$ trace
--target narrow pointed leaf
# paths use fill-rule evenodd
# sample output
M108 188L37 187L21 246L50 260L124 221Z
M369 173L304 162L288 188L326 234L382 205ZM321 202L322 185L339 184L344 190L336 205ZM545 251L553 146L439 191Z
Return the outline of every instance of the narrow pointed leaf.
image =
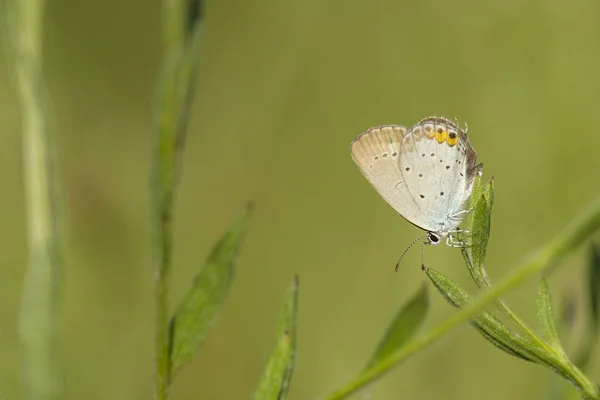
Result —
M367 369L378 362L391 354L406 343L422 325L428 310L429 305L427 288L424 284L419 291L405 304L401 307L378 346L375 352L365 367Z
M574 332L573 327L577 314L577 298L575 294L571 292L567 292L563 297L560 306L560 310L556 319L556 328L560 337L565 341L571 341ZM548 377L548 382L546 391L548 400L566 400L569 398L577 398L570 385L562 379L558 379L556 376L552 375ZM588 356L581 353L579 344L578 342L576 348L570 351L572 353L569 357L576 366L581 367L582 356L586 357Z
M588 264L587 279L588 284L589 320L589 329L579 341L579 345L572 359L576 365L583 369L587 368L592 358L593 350L598 338L598 328L600 324L599 305L600 277L600 246L594 243L591 247L591 256Z
M203 19L204 9L204 0L189 0L187 4L186 15L186 32L188 39L193 36L197 27Z
M476 176L473 186L468 223L468 229L470 233L469 245L462 250L463 256L473 278L480 289L487 289L491 284L484 267L484 263L490 234L492 205L494 200L494 182L492 177L487 184L482 185L480 176Z
M589 298L591 317L591 321L594 329L593 334L597 334L598 327L600 324L600 306L599 302L600 292L600 246L594 243L591 250L591 258L588 269Z
M548 344L556 350L559 354L563 354L562 348L555 323L554 318L551 300L551 296L549 290L546 280L542 279L539 284L537 302L537 313L539 322Z
M180 304L171 320L171 367L172 375L199 350L228 293L234 273L234 269L242 243L248 218L251 212L251 205L249 204L245 212L231 225L229 229L214 246L202 269L185 297Z
M285 295L284 303L278 324L277 331L277 344L270 358L259 382L257 390L254 395L254 400L282 400L286 398L293 372L295 354L296 334L296 316L298 300L298 277L295 277L294 282Z
M489 212L490 212L490 216L493 209L493 207L495 199L495 181L493 175L490 179L490 180L483 190L487 203Z
M528 361L539 363L540 361L535 354L530 351L532 344L521 335L505 326L501 321L485 310L482 314L471 319L472 326L488 341L498 348L513 356ZM469 304L472 300L471 296L469 295L451 280L446 276L430 268L422 267L434 285L449 303L455 307L461 308Z
M478 208L479 204L483 199L484 191L482 180L482 176L478 174L474 178L469 206L471 210L468 215L467 224L467 229L472 232L478 227L478 222L480 218L480 215L473 212Z
M483 335L486 339L499 348L510 354L520 358L546 366L569 381L583 394L585 399L600 399L600 389L593 383L560 352L554 351L547 344L526 336L528 332L521 334L510 330L489 313L483 312L482 314L471 319L471 321ZM470 297L448 278L438 272L423 267L429 277L444 296L450 303L458 307L466 306L472 301Z
M484 185L482 173L478 173L475 177L472 186L471 197L472 199L479 198L483 193L484 195ZM472 224L473 219L470 215L469 220L469 224ZM473 206L473 203L471 203L471 206Z
M478 208L479 204L482 200L482 179L481 175L477 174L474 179L472 189L469 206L470 211L467 218L467 230L472 233L474 231L475 225L476 216L473 211ZM461 252L469 270L472 276L474 277L473 272L472 273L474 263L471 245L461 248ZM469 238L468 242L472 241L468 234L467 237Z

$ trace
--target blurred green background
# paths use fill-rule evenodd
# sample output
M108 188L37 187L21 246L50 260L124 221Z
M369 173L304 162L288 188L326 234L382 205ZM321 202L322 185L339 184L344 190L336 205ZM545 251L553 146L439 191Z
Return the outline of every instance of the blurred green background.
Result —
M600 77L600 5L595 1L402 1L376 0L368 2L263 0L207 2L199 79L176 212L176 240L172 298L175 307L215 241L250 198L257 203L230 295L200 355L175 378L172 399L249 399L274 343L275 325L284 291L295 273L300 273L299 344L291 399L312 399L345 383L360 371L398 307L426 280L420 269L419 249L409 252L398 274L392 271L398 256L421 232L398 216L373 190L349 158L348 144L358 133L374 125L394 123L410 126L429 115L441 115L469 123L469 136L487 175L496 177L496 203L487 263L493 279L504 275L534 249L546 242L584 207L599 196L600 146L598 141ZM45 75L51 98L51 126L57 139L68 210L63 337L69 399L147 399L152 397L152 271L150 259L148 183L151 149L153 96L161 58L159 1L47 2L45 34ZM546 398L550 372L501 353L465 324L392 372L368 390L372 399L507 399ZM2 143L0 147L2 275L0 286L0 389L5 399L19 399L16 325L26 256L21 158L20 117L10 63L5 52L0 55L0 112ZM557 306L566 294L582 297L585 246L549 279ZM451 276L474 292L458 250L440 246L426 249L425 263ZM535 281L508 296L510 304L535 326ZM434 326L454 311L433 291L432 310L424 329ZM600 365L595 363L589 376L600 382Z

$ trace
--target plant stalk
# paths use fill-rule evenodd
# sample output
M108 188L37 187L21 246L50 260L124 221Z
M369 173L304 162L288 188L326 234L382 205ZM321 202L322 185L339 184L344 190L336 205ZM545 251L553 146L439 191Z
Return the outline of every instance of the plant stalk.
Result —
M14 1L10 5L5 4L5 16L8 28L8 35L15 62L17 90L21 107L23 142L23 162L29 258L25 275L19 325L19 333L23 354L22 377L24 398L39 400L64 399L62 368L58 355L58 335L61 286L60 221L58 210L58 184L52 151L53 147L49 135L45 112L45 94L42 75L42 37L44 6L44 0Z
M461 323L466 321L480 313L488 306L501 296L523 283L532 276L550 268L571 251L585 240L600 227L600 201L596 201L557 236L527 261L522 264L509 275L488 290L484 292L469 305L461 309L440 325L411 342L363 373L356 379L325 398L327 400L339 400L355 392L379 378L404 361L418 351L423 349ZM587 383L584 389L591 399L597 399L597 387L594 392ZM582 378L578 374L577 379Z
M171 382L171 344L169 296L169 288L172 259L173 210L174 196L182 155L185 130L185 125L181 122L187 118L182 109L182 90L191 90L187 82L181 82L181 64L185 41L187 2L183 0L163 0L163 64L157 97L153 167L151 182L151 193L153 202L152 217L152 231L154 256L155 350L156 376L155 400L167 400L169 387Z

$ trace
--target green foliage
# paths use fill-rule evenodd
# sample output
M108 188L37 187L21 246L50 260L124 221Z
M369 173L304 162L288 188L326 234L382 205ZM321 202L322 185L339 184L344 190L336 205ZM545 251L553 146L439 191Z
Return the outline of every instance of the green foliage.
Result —
M62 187L62 179L55 152L55 133L50 128L49 98L47 94L44 70L44 30L45 2L41 0L20 1L16 0L7 0L0 3L0 28L8 54L13 58L15 88L17 92L22 120L21 132L23 155L22 162L25 214L27 221L27 266L18 265L18 271L25 271L24 275L18 331L21 348L21 390L23 398L35 400L61 400L65 397L64 370L61 353L60 336L63 323L61 319L63 292L63 247L64 209Z
M585 398L598 399L597 388L581 371L588 364L600 322L600 250L594 246L588 272L587 321L591 326L589 340L578 341L578 355L571 361L567 358L555 326L550 291L545 280L541 281L538 293L538 315L543 338L522 322L500 297L532 276L548 269L592 234L600 224L600 207L598 203L498 284L492 284L485 269L494 198L494 182L483 183L478 176L474 184L472 202L464 240L467 245L462 251L468 269L482 293L478 296L471 296L448 277L430 268L423 268L430 281L449 303L460 310L439 326L418 335L428 309L428 298L425 288L421 289L404 305L400 307L363 370L349 383L331 395L328 399L342 399L370 384L463 322L468 321L487 340L500 349L516 357L545 366L578 388ZM164 20L164 61L158 85L152 179L152 226L155 279L155 343L157 383L155 397L160 400L166 399L173 374L199 350L227 295L233 278L236 261L246 228L248 212L241 216L215 245L204 266L172 316L168 302L173 245L173 220L174 204L183 156L187 124L189 120L197 69L198 45L203 8L201 0L163 2ZM18 60L15 76L22 104L24 165L23 172L27 193L24 200L28 222L30 264L24 280L23 306L21 310L19 335L23 343L24 394L36 399L64 398L61 378L64 374L57 349L57 331L62 322L58 315L62 290L59 234L60 214L56 210L54 197L59 186L52 176L51 137L48 133L43 92L41 39L44 31L42 22L43 1L20 2L12 0L12 4L22 7L23 14L10 25L17 35L9 39L22 40L20 49L10 54ZM213 46L225 52L218 57L234 72L237 67L265 88L264 93L245 86L243 80L231 79L231 74L223 74L232 82L227 91L220 88L207 95L207 104L217 104L206 113L230 109L239 122L218 133L243 132L257 143L261 140L273 141L274 130L264 129L265 121L276 127L279 141L291 136L295 142L282 142L281 149L294 148L299 135L310 131L322 133L318 127L329 126L348 113L345 107L328 107L340 96L337 90L326 90L310 100L311 109L318 110L318 118L323 116L322 110L328 110L329 119L315 121L315 126L293 123L297 115L276 115L264 100L270 98L273 104L284 104L284 109L305 109L300 105L281 101L279 94L288 92L287 83L303 88L303 84L278 73L297 70L291 66L305 64L306 59L288 59L279 54L270 59L260 50L274 47L264 45L264 39L272 36L271 28L279 30L280 26L269 23L255 23L255 42L260 43L258 51L249 46L242 57L231 59L227 49L240 53L233 39L237 29L245 32L246 13L240 12L222 16L232 19L220 33L228 38L224 46ZM277 330L276 344L255 394L256 399L284 399L289 389L293 371L296 343L296 311L298 300L298 284L296 280L286 295ZM357 75L352 69L329 68L330 72L315 64L315 74L308 74L311 81L315 76L324 77L326 83L334 88ZM270 157L281 163L279 149L261 143L254 148L256 158ZM404 76L417 76L423 66L411 71L411 63L394 63L375 63L383 72L388 64L396 77L399 64L405 67ZM550 133L544 131L546 140L537 142L536 151L554 150L557 142ZM514 85L499 85L494 81L495 88L506 98L513 99ZM248 115L256 116L262 112L267 117L251 119L265 134L248 129ZM523 147L520 156L528 156L529 150L507 137L501 141L516 148ZM299 177L282 168L283 179L296 185ZM551 58L561 54L559 42L546 47ZM365 83L365 99L371 92L373 84L387 83L383 73L380 81ZM502 321L486 308L494 303L505 316ZM309 26L302 20L290 30L295 41L298 37L298 27ZM299 13L289 13L285 8L274 8L303 18L311 13L308 8ZM409 31L415 28L410 21L420 24L423 18L406 18ZM275 20L269 12L255 7L265 18L262 22ZM560 24L547 24L547 15L560 13L543 13L542 21L551 30ZM503 20L492 20L486 27L494 25L506 30ZM589 71L596 72L587 51L585 62ZM215 149L225 154L235 154L228 146ZM64 62L65 68L80 68L79 63ZM285 135L281 134L281 127L272 121L285 121ZM322 31L312 29L309 33L321 40ZM450 67L437 63L430 63L448 72ZM592 104L583 93L581 105ZM318 169L305 164L309 175ZM377 30L369 29L370 33L391 37ZM285 30L281 30L281 43L286 44ZM577 63L568 63L577 73L580 69ZM524 13L524 20L535 20L530 13ZM489 46L497 57L500 42L498 46ZM579 152L571 152L575 157L588 160ZM354 23L349 23L350 28L361 35ZM352 55L359 54L359 47L353 46ZM546 125L550 127L559 125L554 119ZM259 72L273 75L263 80ZM122 60L107 58L112 65ZM538 57L545 65L556 65ZM20 236L8 228L9 236ZM90 99L95 94L93 89L87 92ZM312 117L302 114L303 120L309 121ZM228 96L235 97L235 101L224 101ZM430 79L433 88L440 83ZM521 40L523 32L514 31ZM383 46L368 52L385 50ZM74 86L80 83L80 79L74 79ZM314 163L322 171L322 163ZM283 44L284 52L291 48ZM8 139L5 147L10 148L11 144ZM397 95L395 90L388 100ZM334 53L339 49L327 48ZM187 265L198 266L196 261ZM337 25L332 28L342 32ZM264 69L267 64L274 69ZM547 172L547 162L542 172ZM430 78L436 74L424 74ZM530 27L534 24L520 24ZM340 81L334 81L338 74ZM511 124L517 124L512 117Z
M477 298L473 299L449 278L423 265L423 269L434 285L449 303L461 310L437 327L415 338L383 358L345 385L325 398L329 400L344 399L379 378L412 355L431 344L460 323L469 320L482 336L498 348L516 357L545 366L562 376L576 388L585 399L600 399L600 395L597 385L590 381L567 357L561 347L557 348L548 344L519 319L500 297L532 276L548 269L572 250L600 226L600 204L594 204L560 234L500 282L493 285L484 267L486 249L478 246L486 247L489 239L491 215L494 199L493 179L483 188L480 182L480 178L476 178L473 190L475 194L471 201L471 209L473 213L468 220L468 226L470 241L465 240L466 245L463 252L466 264L474 280L482 290L482 294ZM543 314L545 330L551 329L550 324L552 319L549 295L543 292L540 302L543 306L539 313ZM484 309L491 303L495 304L517 329L511 329Z
M494 192L494 182L493 178L484 186L481 182L482 178L480 174L474 178L471 207L468 219L467 228L470 240L466 240L466 246L461 249L466 264L473 279L481 290L490 286L490 281L484 266L485 257L490 234L491 224L491 216L493 204Z
M510 354L545 366L559 374L574 385L586 399L600 399L599 388L587 378L567 357L560 342L554 320L549 290L546 281L542 280L539 287L537 300L538 306L538 318L546 338L546 342L519 319L501 298L496 300L496 304L505 315L517 328L516 333L486 311L470 320L483 337L499 348ZM478 246L487 246L490 231L491 211L494 195L493 180L482 191L479 187L479 183L475 182L474 190L482 196L473 196L471 205L473 212L469 219L469 227L473 239L471 245L462 250L473 279L481 289L487 289L492 285L484 266L485 249ZM472 302L470 297L449 278L425 267L428 276L444 297L454 306L463 307Z
M562 349L558 333L554 319L551 297L548 285L545 279L542 279L539 285L537 302L538 310L538 319L543 332L548 343L555 351L562 352Z
M535 359L527 350L528 344L522 336L508 328L489 312L485 312L480 315L476 316L471 319L471 323L479 332L484 338L500 349L516 357L529 361L535 361ZM458 308L461 308L472 302L472 298L461 288L448 277L430 268L422 267L434 285L449 303Z
M275 349L271 355L264 372L259 382L258 387L254 395L254 400L282 400L286 398L289 389L294 367L296 340L296 317L298 302L298 277L296 276L293 283L286 293L277 328L276 336L277 340Z
M398 310L397 314L388 327L375 352L365 367L367 369L388 356L401 347L415 334L424 322L429 306L428 294L426 286L422 286L408 302Z
M594 348L598 339L598 327L600 322L598 313L600 284L600 250L597 244L590 245L590 254L585 278L587 285L587 291L584 296L585 304L582 308L588 312L581 314L588 328L576 338L572 337L575 333L570 329L574 322L575 316L579 307L572 296L566 298L566 303L561 314L560 323L560 331L566 336L570 337L576 343L573 358L573 363L585 371L589 365Z
M589 308L591 312L590 319L594 333L597 333L600 322L600 246L596 244L591 246L591 254L590 261L588 265L588 273L587 279L589 287L588 290L589 304Z
M251 211L250 204L244 213L233 223L229 229L214 246L208 259L185 297L180 304L171 321L171 376L198 351L204 341L211 326L218 313L223 302L226 298L234 275L234 269L243 240L248 218Z

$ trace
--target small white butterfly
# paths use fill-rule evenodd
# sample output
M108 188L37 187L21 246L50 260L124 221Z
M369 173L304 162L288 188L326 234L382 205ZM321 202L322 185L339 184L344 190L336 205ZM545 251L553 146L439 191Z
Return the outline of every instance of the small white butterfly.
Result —
M430 117L424 119L410 129L400 125L391 125L372 128L358 136L351 144L351 156L363 174L380 195L401 215L408 221L427 232L426 236L430 245L437 245L446 237L446 244L453 247L463 247L463 242L452 235L460 231L458 228L466 212L465 207L472 191L474 178L484 170L482 164L476 164L476 153L463 130L450 120L439 117Z

